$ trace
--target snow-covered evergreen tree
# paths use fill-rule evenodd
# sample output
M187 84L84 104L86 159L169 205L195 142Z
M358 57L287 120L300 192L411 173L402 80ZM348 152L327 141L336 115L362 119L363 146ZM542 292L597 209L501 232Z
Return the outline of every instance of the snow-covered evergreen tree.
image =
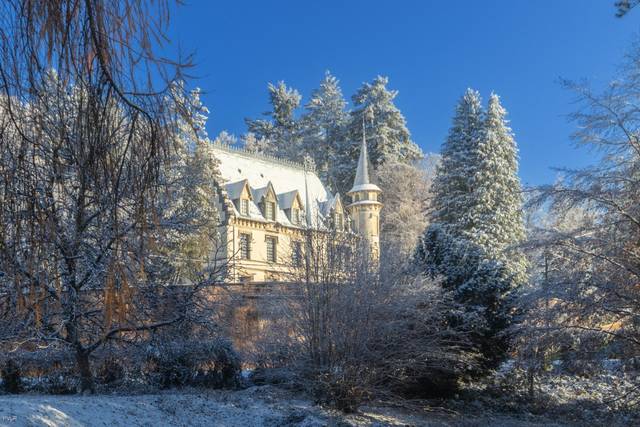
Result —
M481 98L477 91L468 89L459 102L456 108L452 126L440 152L442 157L438 167L433 187L434 197L433 196L431 222L442 224L455 235L469 237L466 232L473 228L474 224L471 215L470 207L474 203L471 199L474 184L473 180L478 164L478 148L482 139L483 129L483 111Z
M404 162L411 162L421 159L423 154L419 147L413 142L404 117L401 112L394 103L399 91L387 89L388 77L378 76L370 83L365 83L352 98L354 104L357 108L352 112L352 121L350 131L351 139L359 142L362 138L362 124L364 119L370 147L369 153L371 161L375 168L389 159Z
M526 262L522 253L513 247L525 239L522 190L518 174L518 150L511 130L506 119L507 112L500 103L500 98L495 94L491 94L484 123L482 140L478 148L479 162L474 177L472 218L474 227L470 230L470 236L489 256L494 257L504 263L507 271L518 276L513 284L521 284L525 281Z
M264 113L269 119L245 119L249 132L261 143L249 148L268 154L275 155L293 160L302 160L300 126L295 116L296 111L300 105L301 96L297 90L288 87L281 81L276 85L269 83L268 88L272 110Z
M160 230L158 249L162 252L165 258L160 260L171 274L171 279L196 281L202 278L211 262L209 258L219 243L217 232L218 215L216 204L218 197L215 184L222 181L218 161L214 156L206 128L209 110L201 102L200 89L194 89L186 96L175 96L175 109L183 114L175 118L173 129L175 140L175 149L165 167L160 171L164 191L159 194L160 208L156 214L159 221L167 225Z
M225 130L222 130L216 137L213 142L216 144L231 145L236 145L238 142L238 137L235 135Z
M346 110L347 103L343 96L338 79L327 70L324 78L321 82L319 88L313 91L311 98L305 106L306 113L302 118L301 123L303 139L303 149L306 154L312 157L316 164L320 179L334 189L337 185L337 179L334 175L334 166L339 160L339 154L347 147L346 128L349 122L349 114Z
M506 114L496 95L492 95L487 112L483 112L482 103L478 92L468 89L458 104L451 129L442 149L442 159L434 181L431 222L419 245L415 260L429 273L444 277L444 286L455 288L461 302L465 303L470 311L483 314L485 324L478 329L478 345L482 348L489 365L498 361L506 346L499 333L508 325L510 309L510 290L525 281L526 263L523 255L514 248L524 239L521 186L517 174L517 147L505 118Z

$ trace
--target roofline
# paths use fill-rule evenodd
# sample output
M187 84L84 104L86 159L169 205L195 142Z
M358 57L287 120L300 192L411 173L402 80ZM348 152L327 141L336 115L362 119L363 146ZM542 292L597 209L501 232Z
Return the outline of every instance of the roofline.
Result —
M270 162L297 169L314 173L317 172L314 165L305 166L302 162L297 162L272 155L250 151L243 147L233 146L228 144L217 142L212 142L211 144L214 149L219 149L228 152L242 155L246 157L251 158L266 160Z

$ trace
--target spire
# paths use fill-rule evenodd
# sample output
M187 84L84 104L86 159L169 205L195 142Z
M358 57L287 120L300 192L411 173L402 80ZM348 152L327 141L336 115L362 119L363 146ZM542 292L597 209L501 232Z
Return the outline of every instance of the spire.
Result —
M312 225L311 206L309 195L307 176L307 171L309 164L310 159L305 155L304 164L304 168L305 190L305 217L307 228L311 228Z
M353 186L354 188L363 185L369 184L368 159L365 128L364 115L363 117L363 135L360 154L357 167L356 174Z

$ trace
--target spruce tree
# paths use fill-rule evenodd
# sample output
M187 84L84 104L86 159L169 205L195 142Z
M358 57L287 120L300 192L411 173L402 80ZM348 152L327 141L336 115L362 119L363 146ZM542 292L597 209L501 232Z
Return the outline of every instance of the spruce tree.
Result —
M506 342L502 332L509 324L511 309L510 297L512 289L524 280L526 266L523 255L513 248L524 239L521 187L517 175L517 147L505 118L506 112L495 95L491 96L488 111L484 113L479 93L469 88L458 104L451 129L442 149L442 158L433 186L433 210L430 218L430 225L419 243L416 255L417 264L430 275L443 277L443 286L454 290L459 302L465 304L468 315L475 316L473 335L477 346L485 356L486 367L493 367L505 356Z
M346 144L346 127L349 122L349 115L346 109L347 103L343 96L338 79L327 71L318 89L314 90L310 100L305 106L306 113L301 120L301 129L303 140L302 145L304 153L310 156L315 161L320 179L335 190L337 186L337 181L334 172L333 164L339 161L338 154L343 151Z
M281 81L276 85L269 83L268 87L270 103L273 109L263 114L269 119L245 119L249 132L261 144L256 144L253 148L265 153L295 160L302 160L301 146L300 125L295 116L296 111L300 105L301 96L297 90L288 87Z
M482 140L478 147L478 166L475 172L472 212L473 227L470 232L472 241L476 243L490 256L505 264L508 272L515 275L514 284L523 283L526 266L526 262L522 253L514 247L525 239L522 192L518 172L518 150L511 130L506 119L507 111L502 107L499 96L492 94L489 100L487 112L484 120Z
M394 102L398 92L387 88L388 77L378 76L370 83L365 83L352 97L353 104L356 108L351 112L351 119L348 131L348 136L350 143L343 151L340 159L335 166L341 179L341 191L347 191L352 182L359 153L359 146L362 136L364 121L369 151L369 157L374 170L387 161L396 161L409 164L422 158L423 154L419 147L413 142L404 117Z
M433 193L431 222L441 224L455 236L469 238L469 232L475 226L470 207L474 204L472 197L474 185L474 178L479 161L479 154L478 149L483 136L483 119L484 113L480 96L476 90L468 89L457 105L451 129L441 151L441 158L432 189Z

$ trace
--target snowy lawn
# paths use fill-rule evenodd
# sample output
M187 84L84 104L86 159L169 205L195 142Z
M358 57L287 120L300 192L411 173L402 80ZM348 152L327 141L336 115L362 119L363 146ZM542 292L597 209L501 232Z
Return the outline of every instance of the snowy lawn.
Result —
M357 414L346 415L316 406L311 401L288 391L272 386L256 386L244 390L228 391L174 390L156 394L138 395L51 396L35 395L0 396L0 426L14 427L21 426L226 426L390 426L515 426L558 425L543 419L520 419L505 415L478 414L475 410L473 415L463 415L439 409L413 410L383 407L365 407Z

